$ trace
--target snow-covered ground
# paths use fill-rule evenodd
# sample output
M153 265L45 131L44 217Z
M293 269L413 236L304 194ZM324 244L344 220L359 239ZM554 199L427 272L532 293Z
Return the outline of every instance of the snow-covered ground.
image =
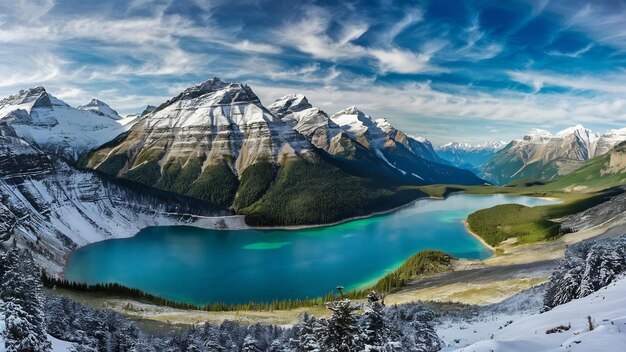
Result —
M513 313L505 308L500 312L491 309L478 313L469 321L460 321L444 320L437 330L438 334L446 343L445 351L474 352L501 352L554 351L618 352L626 351L626 278L621 279L584 298L574 300L541 314L537 313L541 306L540 302L534 303L540 296L540 292L532 292L519 295L514 299L518 301L506 302L511 307L523 300L528 300L525 304L519 305L520 309L517 313ZM570 330L547 334L547 330L560 326L571 326ZM590 316L595 327L591 332L588 327L588 316ZM531 313L531 306L535 306L534 313Z
M73 343L65 341L60 340L48 335L48 339L52 345L52 352L67 352L71 351L71 347L73 346ZM0 352L7 352L5 345L5 341L3 336L5 328L5 321L4 314L0 313Z

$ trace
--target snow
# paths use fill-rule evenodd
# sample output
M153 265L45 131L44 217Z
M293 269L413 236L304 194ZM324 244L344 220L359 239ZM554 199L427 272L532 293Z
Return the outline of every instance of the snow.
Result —
M60 340L48 335L48 339L52 345L52 352L67 352L71 351L74 344L70 342ZM5 319L4 314L0 313L0 352L8 352L5 347L5 342L3 336L5 328Z
M475 341L469 346L458 349L459 352L477 352L500 351L511 352L542 351L586 351L621 352L625 350L626 342L626 279L623 278L586 297L558 306L548 312L528 315L522 312L517 315L504 314L494 319L483 319L468 325L466 331L458 328L462 325L454 326L449 326L442 329L449 339L453 339L453 330L458 329L460 338L471 340L471 335L479 335L483 340ZM558 326L571 324L571 328L567 331L549 334L545 334L547 330ZM591 316L596 328L589 332L587 316ZM514 321L508 325L502 328L506 319ZM493 334L493 338L483 336L487 330L487 334Z
M52 345L52 352L67 352L72 351L72 347L74 347L74 343L69 342L57 339L49 335L48 334L48 338Z

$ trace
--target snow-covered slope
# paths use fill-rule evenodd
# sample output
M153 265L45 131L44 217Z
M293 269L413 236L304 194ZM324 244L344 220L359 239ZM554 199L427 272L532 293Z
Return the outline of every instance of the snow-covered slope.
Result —
M506 146L508 142L500 141L491 141L479 144L473 144L458 142L452 142L439 146L435 148L437 155L456 166L472 170L476 168L485 162L497 152Z
M465 352L517 352L538 351L549 352L553 351L592 352L600 351L605 352L619 352L624 351L626 344L626 279L622 279L588 296L556 307L548 312L521 317L515 317L513 322L503 327L502 321L497 321L492 327L492 338L476 342L457 351ZM546 332L559 326L570 327L563 331L551 333ZM588 316L594 327L590 332Z
M626 129L611 130L601 134L596 133L580 125L576 125L554 134L544 130L535 129L531 131L520 140L515 140L499 152L494 155L479 168L490 181L502 184L526 178L532 178L550 180L568 174L583 165L583 161L602 155L619 143L626 140Z
M352 138L370 150L390 150L396 148L397 145L401 145L411 153L420 158L431 161L445 164L445 161L441 160L434 151L431 143L425 137L412 137L395 128L384 118L375 119L361 111L357 107L353 106L336 113L330 119Z
M108 141L128 129L131 125L124 125L108 116L103 116L88 110L76 109L51 95L41 86L26 90L22 90L16 94L0 101L0 121L9 123L15 130L18 136L38 146L51 154L60 156L69 160L76 160L84 153Z

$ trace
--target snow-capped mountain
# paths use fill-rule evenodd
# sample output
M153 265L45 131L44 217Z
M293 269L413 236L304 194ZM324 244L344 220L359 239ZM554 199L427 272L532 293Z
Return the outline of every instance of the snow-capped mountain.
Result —
M491 141L479 144L474 144L458 142L452 142L436 147L435 151L441 158L446 160L455 166L471 170L476 170L481 164L485 162L498 151L506 146L508 142L500 141Z
M611 130L601 134L592 131L579 124L561 131L553 135L548 131L537 129L531 131L521 139L512 142L482 165L480 169L489 180L501 184L527 178L550 180L570 173L582 165L584 161L602 155L619 143L626 140L626 129Z
M97 114L90 110L83 110L74 108L51 95L42 86L26 90L22 90L16 94L0 101L0 121L9 123L14 129L18 136L38 146L47 152L71 160L76 160L84 153L112 139L130 127L130 125L124 125L110 117Z
M96 114L101 116L105 116L115 120L119 120L123 118L114 110L107 104L100 100L94 98L88 103L84 105L78 106L78 109L92 112Z
M125 135L110 148L101 149L88 161L88 167L107 171L116 176L149 173L153 175L175 169L194 176L186 182L190 185L199 178L208 176L207 172L220 168L229 173L240 176L250 165L263 161L277 164L282 160L309 153L311 148L309 143L286 124L267 110L249 87L240 83L228 83L215 78L199 84L192 86L146 115ZM152 185L157 183L158 178L145 182Z

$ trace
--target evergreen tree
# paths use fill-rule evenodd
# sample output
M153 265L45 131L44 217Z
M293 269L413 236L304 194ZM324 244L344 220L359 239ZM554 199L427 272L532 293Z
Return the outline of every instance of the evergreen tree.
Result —
M3 302L2 308L5 318L5 329L4 333L5 345L8 351L31 352L43 352L51 350L51 345L47 338L43 305L43 292L40 280L40 273L30 253L14 248L9 250L4 259L2 282L0 293L0 298Z
M257 345L259 345L259 341L258 341L253 337L251 335L247 335L243 341L243 345L241 351L244 352L262 352L262 349Z
M329 351L345 352L360 351L364 349L364 342L361 335L362 335L355 312L362 307L358 304L344 298L344 300L326 303L325 307L333 312L331 316L327 321L325 333L322 339L326 350Z

